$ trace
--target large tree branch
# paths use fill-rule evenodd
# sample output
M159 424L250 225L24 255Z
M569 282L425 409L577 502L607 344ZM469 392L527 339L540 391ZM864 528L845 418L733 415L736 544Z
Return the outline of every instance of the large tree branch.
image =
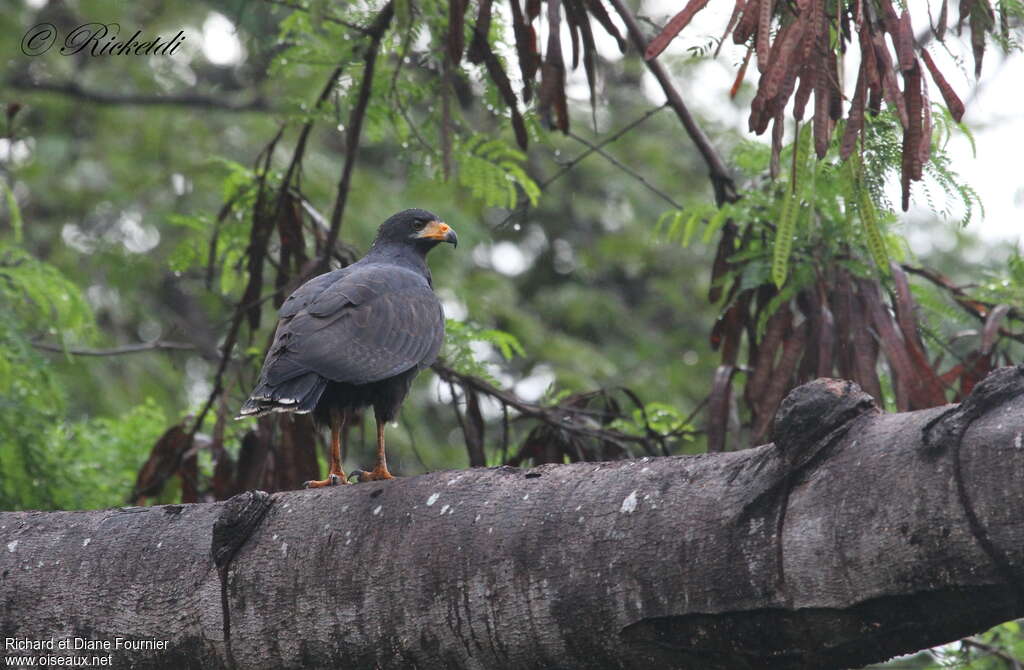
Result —
M855 666L958 638L1024 613L1024 447L1024 368L1004 368L987 378L963 404L896 415L881 414L857 387L823 379L796 389L779 410L775 443L741 452L614 462L442 472L388 482L276 494L246 493L225 503L54 513L23 512L0 514L0 638L166 641L166 649L113 650L114 665L153 668L375 667L388 668L834 668Z

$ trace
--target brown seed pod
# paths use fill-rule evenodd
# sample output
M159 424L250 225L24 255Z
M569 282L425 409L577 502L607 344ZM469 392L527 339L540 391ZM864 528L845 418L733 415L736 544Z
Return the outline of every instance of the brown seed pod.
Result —
M847 123L841 143L840 156L842 160L846 160L851 154L856 144L857 138L863 128L865 107L866 73L868 65L866 61L862 60Z
M922 101L923 119L922 132L918 152L918 162L922 167L930 158L932 129L932 119L930 107L930 102L928 94L927 80L923 76L921 77L922 91Z
M626 42L617 27L608 14L601 0L585 0L587 9L592 17L596 19L603 29L615 39L621 52L626 52Z
M771 21L775 3L775 0L762 0L759 7L758 26L756 40L756 49L758 70L763 73L768 66L770 50Z
M912 180L920 179L921 173L921 163L919 155L919 149L922 131L922 105L920 68L915 68L904 74L905 84L905 100L908 117L908 123L903 135L901 176L902 196L902 210L906 212L909 206L910 184Z
M733 40L735 44L744 44L756 30L759 17L759 9L761 0L749 0L737 25L733 33Z
M800 122L803 118L806 105L814 88L814 84L816 77L814 63L809 64L805 62L801 69L799 74L800 82L795 95L794 104L794 118Z
M882 90L886 101L896 112L903 128L906 129L908 124L908 118L906 106L896 81L893 65L881 35L875 34L872 39L879 75L882 81Z
M988 0L976 0L970 12L970 23L972 48L975 62L975 78L980 78L985 48L985 33L994 27L994 14Z
M733 30L739 18L746 3L746 0L736 0L735 2L733 11L722 34L714 53L714 57L717 58L726 38Z
M776 179L780 173L780 158L784 128L784 106L780 104L773 119L772 134L771 156L769 168L769 173L772 180Z
M899 66L901 71L905 72L913 68L915 63L914 51L913 47L914 43L914 38L910 16L908 11L904 9L899 19L898 30L894 36L894 40Z
M675 15L655 38L651 40L644 54L645 59L649 60L658 56L676 36L679 32L685 28L696 14L707 5L708 0L689 0L684 9Z
M939 89L945 103L955 121L960 122L965 111L964 104L956 94L949 83L938 69L932 58L927 50L922 49L921 54L925 64Z

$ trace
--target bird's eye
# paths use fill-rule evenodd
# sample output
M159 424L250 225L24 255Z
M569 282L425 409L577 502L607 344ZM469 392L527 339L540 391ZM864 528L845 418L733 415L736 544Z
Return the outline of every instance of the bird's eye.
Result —
M417 230L422 230L426 224L426 222L422 220L417 220L414 224L414 228Z

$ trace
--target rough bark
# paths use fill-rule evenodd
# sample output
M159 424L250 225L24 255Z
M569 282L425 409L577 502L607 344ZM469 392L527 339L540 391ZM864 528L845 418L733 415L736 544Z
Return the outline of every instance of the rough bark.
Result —
M963 636L1024 614L1024 395L1024 368L1005 368L988 377L962 405L894 415L881 414L854 384L822 379L793 391L779 411L773 444L738 452L613 462L441 472L391 481L271 495L253 491L223 503L52 513L0 514L0 638L113 640L118 637L167 641L168 649L114 652L114 666L149 668L417 668L823 668L856 666Z

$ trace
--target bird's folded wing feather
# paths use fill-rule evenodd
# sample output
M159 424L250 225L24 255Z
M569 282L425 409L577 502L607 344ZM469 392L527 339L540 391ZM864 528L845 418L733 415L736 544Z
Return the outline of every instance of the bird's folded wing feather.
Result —
M279 310L278 316L282 319L295 316L298 312L307 307L319 297L327 289L351 273L353 265L349 267L321 274L307 281L289 296Z
M443 340L444 322L439 301L424 279L414 273L395 268L383 269L370 268L341 278L319 291L316 297L281 320L264 372L267 381L274 385L311 370L332 381L363 384L391 377L414 367L429 365L437 355Z

